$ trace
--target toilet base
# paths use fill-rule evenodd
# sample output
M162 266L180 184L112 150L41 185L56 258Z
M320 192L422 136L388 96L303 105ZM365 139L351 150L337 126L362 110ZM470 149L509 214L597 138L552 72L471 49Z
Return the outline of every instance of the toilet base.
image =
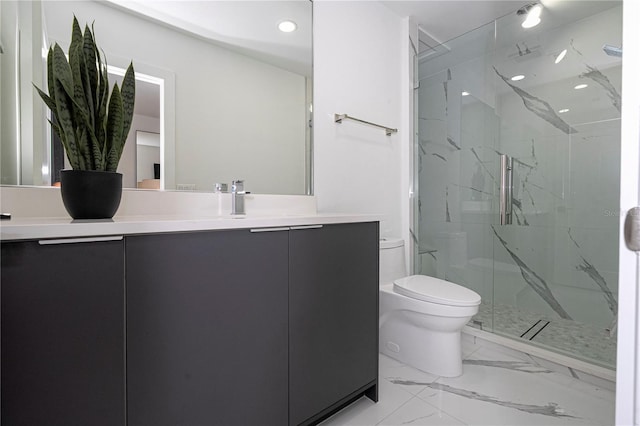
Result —
M462 366L461 332L438 332L418 327L399 318L390 318L380 326L379 348L380 352L405 364L428 373L444 377L456 377L461 375L463 371Z

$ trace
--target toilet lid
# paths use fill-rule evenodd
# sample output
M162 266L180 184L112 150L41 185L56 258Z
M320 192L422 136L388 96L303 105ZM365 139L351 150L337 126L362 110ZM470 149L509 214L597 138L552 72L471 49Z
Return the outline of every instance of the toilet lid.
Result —
M415 275L399 279L394 281L393 287L395 292L405 296L433 303L455 306L475 306L480 304L481 298L477 293L460 285L442 280L437 278L420 275Z

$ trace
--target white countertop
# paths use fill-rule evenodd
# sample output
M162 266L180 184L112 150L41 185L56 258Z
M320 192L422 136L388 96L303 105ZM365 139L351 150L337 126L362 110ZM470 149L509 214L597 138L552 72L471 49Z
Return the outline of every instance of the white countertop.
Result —
M378 215L348 214L322 214L300 215L272 214L264 215L190 217L182 215L168 216L141 216L117 217L112 220L73 220L69 218L14 218L0 221L0 241L45 239L56 238L73 238L97 236L176 232L233 229L285 227L363 222L375 222L383 219Z

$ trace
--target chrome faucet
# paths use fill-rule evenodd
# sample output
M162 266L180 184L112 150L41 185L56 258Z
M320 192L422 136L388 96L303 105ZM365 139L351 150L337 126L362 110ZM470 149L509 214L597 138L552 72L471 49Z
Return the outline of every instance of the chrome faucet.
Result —
M232 196L231 207L231 215L242 215L246 214L245 209L245 202L244 195L251 193L244 190L244 180L232 180L231 191Z

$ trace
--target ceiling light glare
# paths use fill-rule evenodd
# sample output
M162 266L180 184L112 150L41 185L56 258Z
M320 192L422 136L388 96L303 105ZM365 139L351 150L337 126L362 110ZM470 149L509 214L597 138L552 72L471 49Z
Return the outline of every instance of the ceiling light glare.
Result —
M589 84L579 84L574 87L574 89L578 90L583 89L589 86L587 85Z
M523 75L516 75L510 78L512 79L510 80L515 81L519 81L524 79L526 77Z
M461 94L461 96L469 96L470 94L469 92L465 91L464 90Z
M541 22L540 18L532 19L527 18L522 24L522 27L526 29L528 29L536 26Z
M555 60L555 64L557 64L563 60L567 53L567 49L564 49L563 51L558 54Z
M286 20L281 22L278 25L278 29L283 32L288 33L295 31L297 29L297 25L294 21Z
M528 10L527 16L525 20L522 24L522 27L527 29L533 27L537 25L541 22L540 16L542 8L542 5L537 4L532 7Z
M571 110L564 108L566 109L562 109L558 111L561 114L565 113L570 111Z

